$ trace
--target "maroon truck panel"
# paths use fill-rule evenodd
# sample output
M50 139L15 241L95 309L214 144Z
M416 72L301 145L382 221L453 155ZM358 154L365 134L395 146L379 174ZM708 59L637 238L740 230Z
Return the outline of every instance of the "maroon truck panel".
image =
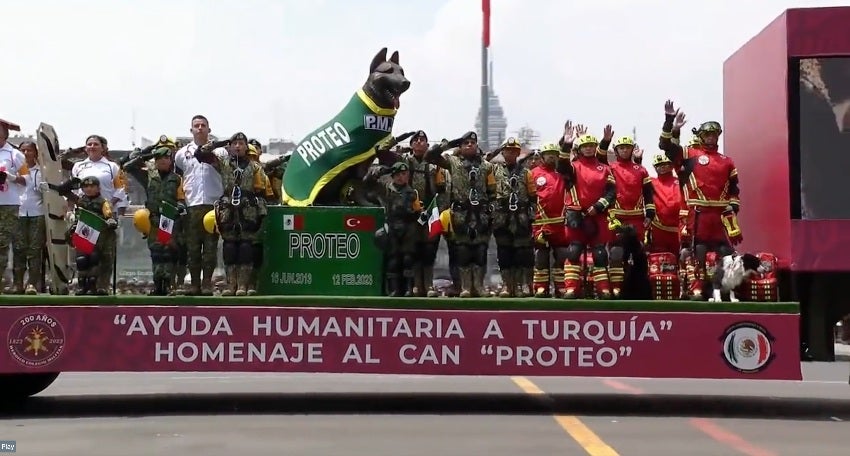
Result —
M782 267L789 266L791 258L791 233L789 191L787 104L786 17L784 13L724 62L724 150L736 162L741 182L741 210L739 217L744 239L741 249L750 252L769 251L777 256Z
M780 264L796 271L850 271L850 256L845 253L850 245L850 216L843 215L850 203L841 208L847 194L840 189L850 167L850 154L839 152L850 139L850 132L842 134L832 120L831 108L827 103L797 94L798 81L796 67L789 72L789 65L798 65L796 58L844 56L850 61L850 7L788 9L724 63L724 107L725 151L736 160L742 184L742 209L739 218L745 236L741 250L774 252L780 259ZM792 207L801 200L792 181L801 177L806 196L801 220L792 220ZM800 160L793 160L798 145ZM792 143L793 136L800 137L799 143ZM818 200L825 209L816 210ZM799 124L796 118L806 118Z

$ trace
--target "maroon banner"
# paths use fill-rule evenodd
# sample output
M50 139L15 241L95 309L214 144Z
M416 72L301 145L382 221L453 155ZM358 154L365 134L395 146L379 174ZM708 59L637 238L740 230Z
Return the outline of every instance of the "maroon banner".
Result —
M7 348L0 358L0 372L135 371L302 372L455 375L601 376L622 377L801 379L797 314L665 313L537 311L417 311L370 309L227 307L1 307L0 321L7 329Z

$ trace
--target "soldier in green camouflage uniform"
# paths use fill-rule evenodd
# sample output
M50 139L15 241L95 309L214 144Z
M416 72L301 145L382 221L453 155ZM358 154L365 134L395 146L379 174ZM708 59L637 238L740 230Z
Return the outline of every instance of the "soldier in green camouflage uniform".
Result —
M387 239L385 254L386 277L388 282L387 291L390 296L413 296L415 258L417 237L419 225L417 221L422 211L422 206L416 190L410 185L410 168L403 160L394 164L391 168L371 169L364 180L374 182L384 175L391 174L391 180L380 187L379 198L382 202L386 211Z
M452 238L461 281L461 297L482 296L486 293L483 284L487 263L488 246L492 232L491 218L496 194L496 181L493 165L485 160L479 151L476 132L468 132L462 137L451 142L445 141L432 147L426 154L426 160L448 171L451 177L450 187ZM460 154L445 157L441 154L445 149L460 146Z
M267 214L266 199L273 196L267 185L268 179L258 161L251 160L247 155L248 149L248 139L245 134L240 132L233 135L230 139L231 155L226 159L216 159L223 180L224 194L215 205L217 227L223 240L222 253L226 271L227 287L222 293L223 296L240 296L256 294L256 284L252 282L252 273L255 256L261 255L262 244L257 242L262 234L262 225ZM206 151L201 154L212 154L212 151Z
M525 285L531 288L530 279L534 261L534 256L531 232L531 223L534 218L534 209L536 205L536 187L532 181L531 172L517 160L522 147L515 138L509 138L498 148L505 162L494 165L496 169L497 195L493 217L493 233L496 241L498 262L504 287L500 294L501 297L522 297Z
M115 240L118 223L111 205L100 193L100 180L93 176L82 178L79 184L84 193L76 202L76 207L93 213L101 217L106 223L106 229L100 233L94 250L89 256L77 252L76 263L78 275L78 283L81 288L81 295L87 294L108 295L112 276ZM75 221L67 232L67 237L70 242L78 222ZM78 214L75 220L80 219ZM56 190L53 186L49 187Z
M149 212L150 231L146 237L151 257L154 286L151 295L167 296L172 291L176 264L178 260L178 242L180 218L186 215L185 198L182 187L182 178L174 172L173 161L174 147L159 147L150 153L137 155L121 166L123 169L139 181L146 191L145 207ZM175 220L171 238L165 246L157 240L157 231L160 224L163 208L167 205L177 208L177 216ZM146 162L151 159L155 162L145 167Z
M420 129L410 138L410 149L403 155L402 159L408 166L411 173L410 184L416 191L426 210L434 199L438 210L441 211L448 208L448 196L446 192L446 171L425 160L425 154L428 148L428 138L425 132ZM436 297L438 295L433 286L433 272L440 240L440 236L431 239L429 235L428 217L430 214L423 212L417 227L416 238L416 249L414 257L414 293L418 296Z

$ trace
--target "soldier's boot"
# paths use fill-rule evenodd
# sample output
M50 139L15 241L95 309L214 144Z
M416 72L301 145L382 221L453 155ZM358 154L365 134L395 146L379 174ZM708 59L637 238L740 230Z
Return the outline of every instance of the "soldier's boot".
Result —
M515 294L513 291L515 287L514 277L512 273L514 271L511 269L507 269L500 271L503 285L498 297L505 298L511 297Z
M427 291L427 297L438 297L438 292L434 289L433 272L433 266L425 266L423 269L423 278L424 286Z
M250 265L243 265L239 267L238 274L238 278L237 282L238 286L236 293L237 296L245 296L249 294L249 291L256 295L256 290L253 290L252 282L252 275L253 267Z
M214 290L212 283L212 277L215 269L214 267L210 268L206 267L203 270L203 277L201 281L201 295L206 296L213 296Z
M517 284L517 293L518 297L528 298L532 296L532 285L531 287L532 271L528 268L519 268L515 270L516 275L515 280Z
M468 298L473 296L473 272L472 267L465 267L459 268L460 282L461 290L458 297L464 298Z
M399 297L402 295L401 286L401 279L397 275L393 274L394 275L388 275L387 280L387 295L391 297Z
M414 277L403 277L403 289L405 297L414 297Z
M222 296L234 296L236 293L238 284L237 283L237 265L228 265L225 267L226 275L226 282L225 287L222 292Z
M24 280L25 270L21 268L13 268L13 280L12 286L10 292L12 294L21 294L24 292L24 288L23 284Z
M175 295L185 295L188 291L185 283L185 279L187 272L187 266L177 263L174 267L175 272L174 277L174 288L173 290Z
M611 299L612 295L610 285L607 268L605 267L594 266L592 269L592 278L596 295L598 299Z
M426 296L426 289L424 277L424 268L420 266L416 266L413 271L413 291L416 297L422 297Z
M568 260L565 264L563 269L564 273L564 285L563 298L568 299L576 299L580 294L582 290L582 268L580 264L573 264Z
M543 269L535 268L533 274L533 289L534 297L541 298L549 297L550 293L549 291L550 269Z
M193 296L197 296L201 295L201 267L190 267L191 284L187 293L188 294Z

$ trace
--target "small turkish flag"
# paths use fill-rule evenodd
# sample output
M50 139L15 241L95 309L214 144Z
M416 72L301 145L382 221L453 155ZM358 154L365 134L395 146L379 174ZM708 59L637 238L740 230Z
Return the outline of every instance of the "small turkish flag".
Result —
M348 231L374 231L376 228L376 221L373 215L350 215L343 218L344 229Z

